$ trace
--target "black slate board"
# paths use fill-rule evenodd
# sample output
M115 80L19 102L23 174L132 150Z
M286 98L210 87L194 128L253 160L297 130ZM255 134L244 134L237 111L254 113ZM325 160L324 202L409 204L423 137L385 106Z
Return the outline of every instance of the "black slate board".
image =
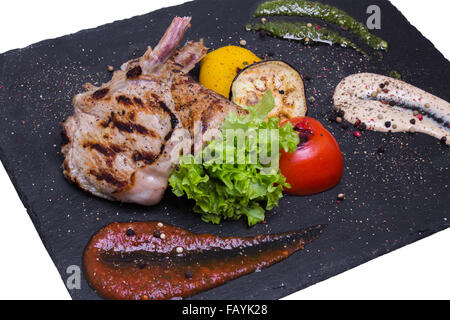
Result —
M391 49L381 62L376 58L369 61L350 49L322 46L309 48L297 43L267 38L263 40L243 29L259 1L225 0L200 0L59 38L39 43L23 49L11 51L0 56L0 157L43 241L63 279L67 279L66 268L70 265L80 265L83 250L90 238L97 230L113 221L141 221L158 220L198 232L243 236L296 229L317 224L328 224L326 232L305 250L270 268L241 278L192 298L197 299L276 299L287 295L446 228L450 227L449 190L449 150L434 139L425 135L387 134L367 132L358 140L352 136L352 130L345 131L335 124L326 121L326 115L331 110L333 89L343 77L356 72L367 71L387 74L394 69L400 72L406 81L449 101L450 63L387 1L327 0L323 2L338 6L363 22L367 19L366 8L372 4L380 5L382 12L382 30L374 32L389 41ZM60 170L61 163L59 125L72 112L71 99L85 82L106 82L111 76L105 69L109 63L119 67L121 63L142 54L148 45L155 45L175 15L193 15L192 27L184 39L203 39L210 48L239 43L240 39L247 39L247 47L262 57L270 52L293 65L303 74L310 74L313 79L305 83L308 97L315 96L316 102L310 105L309 115L321 120L335 136L343 149L345 160L345 175L340 185L331 191L311 197L285 197L279 207L268 215L266 223L248 229L243 221L223 223L219 226L205 224L189 209L191 204L168 193L160 205L148 208L105 201L88 195L65 181ZM70 290L73 299L98 299L83 277L81 290ZM346 201L338 203L335 196L342 192L348 196ZM387 152L382 156L375 151L382 145Z

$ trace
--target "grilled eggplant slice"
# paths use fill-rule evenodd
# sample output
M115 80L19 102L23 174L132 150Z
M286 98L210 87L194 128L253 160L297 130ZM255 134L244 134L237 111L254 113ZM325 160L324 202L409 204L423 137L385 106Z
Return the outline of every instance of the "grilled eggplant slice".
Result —
M305 116L307 112L307 106L303 81L300 73L286 62L278 60L270 60L256 63L245 68L237 75L232 84L230 96L232 101L238 105L245 107L251 107L257 104L267 91L271 90L274 97L276 106L269 115L269 117L279 117L282 121L301 116Z

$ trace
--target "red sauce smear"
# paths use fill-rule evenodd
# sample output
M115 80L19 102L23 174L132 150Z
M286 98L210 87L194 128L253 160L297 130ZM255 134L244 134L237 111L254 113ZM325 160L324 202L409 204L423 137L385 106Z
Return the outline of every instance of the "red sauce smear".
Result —
M98 294L107 299L154 300L185 298L215 287L236 278L270 266L285 259L318 237L323 232L324 226L318 226L298 231L244 238L238 237L221 237L208 234L195 234L180 228L156 222L135 222L133 223L114 223L107 226L94 235L84 252L84 272L89 283Z

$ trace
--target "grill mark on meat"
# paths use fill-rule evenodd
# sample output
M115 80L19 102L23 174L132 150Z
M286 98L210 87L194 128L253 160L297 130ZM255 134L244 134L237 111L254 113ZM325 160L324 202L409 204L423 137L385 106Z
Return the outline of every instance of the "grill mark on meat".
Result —
M144 103L143 102L140 98L135 97L134 96L133 101L136 105L138 105L142 107L144 107Z
M169 114L170 118L171 125L171 129L168 133L164 138L166 142L172 137L173 133L179 122L177 117L176 116L163 101L160 101L159 96L153 93L152 92L152 96L155 101L159 104L159 108L161 109L168 114ZM160 150L158 157L164 152L165 148L165 143L163 143Z
M96 91L92 94L92 97L97 100L104 98L108 93L109 92L109 88L102 88L104 89L100 89Z
M131 111L129 114L129 119L134 122L136 121L136 115L135 111Z
M158 159L159 155L156 155L150 152L148 152L136 151L133 155L133 160L136 162L143 162L146 164L151 164L155 162Z
M139 65L131 69L127 72L126 77L129 79L139 77L142 73L142 69Z
M175 114L169 109L165 103L160 101L159 104L159 105L164 111L170 115L170 119L171 125L172 130L171 131L175 130L175 129L178 124L178 120Z
M90 148L99 152L107 157L115 157L117 154L125 151L125 149L118 145L114 144L109 145L105 145L101 143L97 143L89 142L83 145L84 148Z
M120 189L122 189L126 187L128 183L126 181L120 180L114 177L114 176L107 172L103 170L99 171L96 171L91 169L89 172L91 175L95 176L98 181L104 181L110 184L115 186Z
M136 132L143 135L147 135L156 138L160 137L159 136L156 132L145 127L139 124L134 123L130 122L121 121L121 120L117 118L117 114L111 111L111 115L108 119L108 121L104 121L99 124L101 126L105 128L106 128L111 124L115 127L120 131L126 132L128 133L132 133ZM131 117L135 118L137 114L130 114L130 118Z
M116 99L118 103L126 106L130 106L134 104L133 103L130 98L123 95L121 95L116 98Z
M154 131L147 128L139 124L134 123L130 122L125 122L118 119L115 113L112 113L111 121L114 126L120 131L122 131L130 133L136 132L143 135L148 135L156 138L158 136Z

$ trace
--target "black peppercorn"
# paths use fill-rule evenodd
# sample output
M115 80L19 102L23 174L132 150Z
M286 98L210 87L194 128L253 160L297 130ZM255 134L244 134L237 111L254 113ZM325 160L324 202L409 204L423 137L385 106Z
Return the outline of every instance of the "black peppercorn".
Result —
M411 124L415 125L416 123L415 119L411 119L410 122Z
M349 127L348 123L343 123L341 127L342 129L347 130Z
M391 122L390 121L386 121L385 124L386 128L390 128L391 126Z
M346 112L340 109L337 113L338 116L340 117L344 117L345 113Z
M158 230L156 230L153 234L154 237L156 238L160 238L161 234L162 233Z
M394 106L397 104L393 101L390 101L389 104L392 108Z
M363 131L367 129L367 125L365 123L361 123L359 126L359 128L362 132Z
M385 85L386 84L382 83L379 85L381 89L384 89Z
M385 153L385 149L383 147L379 147L377 150L377 152L381 154Z
M131 237L131 236L135 236L136 234L134 230L130 229L129 228L126 232L126 236Z
M445 145L447 141L447 137L445 136L443 136L440 141L441 141L442 144Z
M330 114L327 119L329 120L327 121L334 122L335 122L337 117L335 116L337 115L331 114Z
M282 95L286 94L285 93L285 91L283 90L279 90L279 93Z

